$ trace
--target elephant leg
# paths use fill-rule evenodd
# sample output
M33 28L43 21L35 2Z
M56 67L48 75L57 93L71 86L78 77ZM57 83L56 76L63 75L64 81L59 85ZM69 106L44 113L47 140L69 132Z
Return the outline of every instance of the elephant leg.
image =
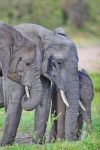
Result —
M45 139L45 135L44 135L46 130L47 124L48 119L49 115L51 101L50 94L51 96L50 91L50 83L46 78L42 77L41 76L41 80L43 89L42 101L41 104L36 107L35 112L35 120L34 131L33 142L36 143L40 143L40 144L44 143Z
M8 145L8 144L12 144L15 138L16 134L20 119L22 110L21 108L21 104L19 103L20 104L14 103L10 104L9 105L7 111L6 119L5 124L4 133L0 143L1 146Z
M80 107L79 109L79 114L77 118L77 130L76 137L78 141L81 137L83 124L83 117L82 112Z
M66 112L65 105L62 100L61 97L60 93L58 93L57 96L57 117L58 115L57 124L57 138L63 140L61 139L65 139L65 116Z
M86 111L87 112L82 112L83 118L83 119L86 123L86 127L88 127L86 129L89 133L92 128L92 124L91 113L91 103L86 103L85 107Z
M87 112L82 111L80 107L79 112L79 114L77 120L77 131L76 135L77 139L80 139L81 137L84 120L86 123L86 129L89 133L91 131L92 127L91 113L91 103L88 103L88 105L87 103L85 107L86 111Z
M3 90L2 81L2 77L0 77L0 108L4 107L4 101Z
M49 142L55 142L55 141L57 137L57 96L56 85L54 84L52 88L52 92L51 97L52 101L51 114L51 118L52 126L50 131Z
M86 123L87 127L87 131L90 131L92 128L91 112L91 104L94 96L94 92L93 85L92 81L90 77L85 70L81 70L83 71L79 72L80 84L80 99L84 106L86 110L85 112L81 110L82 112L83 119Z
M22 109L21 106L21 101L23 94L24 96L24 91L23 87L15 82L8 80L3 82L4 93L5 101L7 109L7 113L5 123L4 131L3 136L1 140L0 145L2 146L10 144L12 144L15 138L17 130L21 116Z
M57 93L56 86L55 84L52 90L52 104L51 115L52 113L55 118L54 120L53 118L53 124L51 129L49 141L52 142L56 142L54 141L58 138L59 139L64 139L65 137L65 111L66 113L65 109L65 105L62 100L61 97L60 93L58 91Z

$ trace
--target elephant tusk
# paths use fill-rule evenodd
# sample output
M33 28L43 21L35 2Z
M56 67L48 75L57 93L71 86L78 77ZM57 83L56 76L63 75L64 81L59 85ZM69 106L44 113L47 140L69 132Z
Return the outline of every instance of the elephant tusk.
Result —
M79 105L84 112L86 112L86 110L81 101L79 99Z
M63 90L60 90L61 96L63 101L68 108L69 106L67 99Z
M51 89L53 85L53 82L51 82Z
M27 97L30 98L29 91L29 90L28 86L25 86L25 89Z

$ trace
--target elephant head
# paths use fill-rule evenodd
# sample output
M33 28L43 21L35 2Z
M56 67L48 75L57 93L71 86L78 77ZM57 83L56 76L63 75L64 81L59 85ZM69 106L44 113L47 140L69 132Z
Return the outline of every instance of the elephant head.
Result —
M25 108L28 110L30 110L37 106L41 100L42 91L42 87L40 79L40 75L38 69L36 59L36 48L35 44L32 43L21 35L18 31L11 26L7 25L8 24L1 23L0 26L0 56L1 68L3 75L5 78L8 77L12 80L13 80L25 86L26 94L24 97L24 102L23 100L22 106L26 107L26 105L27 105L29 109ZM27 101L29 98L30 103Z
M76 47L70 38L66 36L61 34L62 33L52 32L54 33L50 36L52 37L45 37L45 42L44 49L45 49L43 62L42 67L42 74L56 84L57 88L60 92L62 97L62 99L67 106L66 111L65 128L65 135L66 139L73 140L77 139L76 138L76 134L77 118L79 106L79 85L78 66L78 59Z

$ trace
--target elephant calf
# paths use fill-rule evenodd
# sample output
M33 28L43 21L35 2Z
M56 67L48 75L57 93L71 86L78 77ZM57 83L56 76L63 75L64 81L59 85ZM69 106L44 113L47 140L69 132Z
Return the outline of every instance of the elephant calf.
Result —
M87 123L90 128L92 124L91 119L91 104L94 94L93 89L93 85L91 80L89 76L86 71L82 69L79 73L80 96L79 107L79 113L77 119L77 127L76 136L76 140L80 139L81 135L81 131L83 126L83 120ZM50 133L50 139L49 137L50 142L56 140L56 138L65 139L65 131L67 127L67 122L65 122L65 114L66 112L69 108L68 103L67 104L68 107L65 107L65 105L62 100L62 98L60 92L57 92L56 86L54 83L52 90L52 105L51 114L57 118L53 123Z
M20 119L22 110L23 106L24 107L28 110L32 110L42 101L41 96L42 98L42 86L40 78L40 71L39 73L36 57L36 45L33 40L32 42L22 36L22 34L13 27L9 25L4 23L0 23L0 71L1 77L3 73L3 83L4 101L4 105L6 109L7 113L6 114L5 125L4 129L3 136L0 142L0 146L9 145L7 144L12 144L15 138ZM3 100L0 95L0 104L2 108L3 106ZM0 85L0 90L2 90L2 88ZM29 106L28 109L25 107Z

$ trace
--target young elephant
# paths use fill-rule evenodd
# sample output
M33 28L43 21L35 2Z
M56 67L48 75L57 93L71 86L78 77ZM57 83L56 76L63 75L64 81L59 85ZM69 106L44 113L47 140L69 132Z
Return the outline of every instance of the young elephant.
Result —
M3 136L0 142L0 146L11 144L14 140L19 123L21 114L21 102L22 102L22 107L27 105L31 109L33 109L41 102L42 92L42 87L40 79L40 73L39 73L37 64L36 59L36 46L34 43L34 41L32 42L27 39L21 35L22 34L13 27L4 23L0 23L0 71L1 77L3 73L3 83L4 101L4 105L3 102L2 95L0 97L0 102L1 107L5 106L7 114L6 115L5 125L4 130ZM28 87L30 91L30 97L28 97L27 92ZM2 86L0 86L0 90L2 94L2 87ZM23 103L21 100L22 100L23 97ZM25 99L26 100L28 101L26 103ZM26 89L26 93L25 95L25 91ZM30 103L29 105L29 101L31 101ZM10 78L9 80L7 79Z
M91 79L87 72L83 69L82 69L80 73L79 71L80 86L80 99L85 108L85 110L81 109L81 107L79 107L79 113L77 121L78 124L77 129L77 133L76 135L79 140L81 136L81 134L83 124L83 120L86 122L87 126L87 130L91 129L92 127L91 112L91 105L94 95L93 84Z
M85 121L88 125L90 128L92 124L91 119L91 104L94 94L93 89L93 85L91 80L89 76L86 71L82 69L83 70L79 71L79 79L80 89L80 93L79 110L79 114L77 120L77 124L76 139L78 140L81 136L81 132L83 125L83 121ZM66 128L65 115L66 111L68 110L70 106L66 107L62 100L63 96L62 98L61 94L57 91L56 86L54 83L52 90L52 105L51 114L54 114L52 115L58 119L55 119L54 121L51 130L50 135L50 139L49 137L50 142L53 141L54 141L58 138L63 139L65 139L65 131L67 127ZM67 104L68 106L68 103Z

